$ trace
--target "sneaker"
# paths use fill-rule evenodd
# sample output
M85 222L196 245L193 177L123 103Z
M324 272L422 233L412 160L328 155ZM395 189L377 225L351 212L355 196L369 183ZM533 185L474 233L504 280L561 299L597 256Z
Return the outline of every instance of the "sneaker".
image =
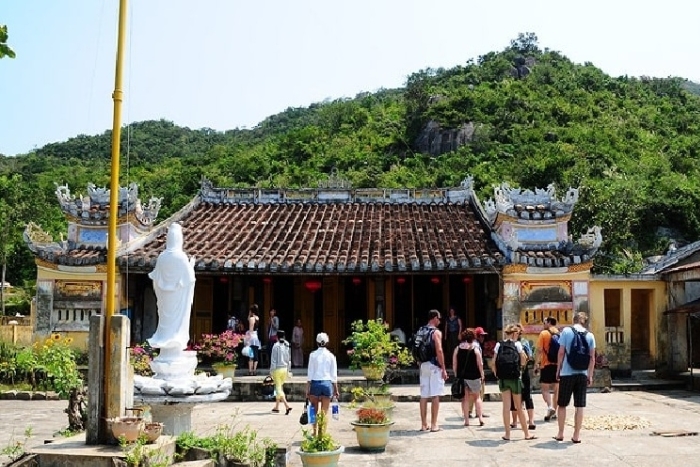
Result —
M549 408L547 414L544 418L545 421L549 421L555 418L556 418L556 413L555 409L551 408Z

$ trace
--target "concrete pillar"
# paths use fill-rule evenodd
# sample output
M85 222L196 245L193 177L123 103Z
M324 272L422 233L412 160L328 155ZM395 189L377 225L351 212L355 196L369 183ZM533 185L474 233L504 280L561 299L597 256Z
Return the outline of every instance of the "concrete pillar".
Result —
M102 407L103 391L102 384L103 380L104 342L104 317L101 315L95 315L90 317L89 328L88 351L88 396L86 434L86 444L91 445L99 444L101 439L105 439L105 434L100 430L104 430L106 426L101 422L102 414Z
M86 444L90 445L103 444L112 444L114 439L108 427L107 419L124 416L125 409L133 406L133 377L130 372L128 349L130 338L129 332L130 326L129 320L126 316L116 315L111 317L108 330L111 334L111 349L104 349L104 336L105 316L97 315L90 318L89 338L88 345L89 352L88 375L88 419L86 429ZM104 369L104 351L109 351L111 356L110 363L112 368ZM109 402L104 400L104 384L109 384L111 396Z
M130 323L128 317L121 315L115 315L111 317L109 325L109 331L111 335L111 348L105 350L110 352L111 356L110 362L111 368L105 369L106 373L105 384L110 384L110 392L113 396L107 401L105 401L106 413L106 418L112 418L124 416L126 407L133 407L133 384L130 385L129 372L130 365L129 363L128 346L130 342Z

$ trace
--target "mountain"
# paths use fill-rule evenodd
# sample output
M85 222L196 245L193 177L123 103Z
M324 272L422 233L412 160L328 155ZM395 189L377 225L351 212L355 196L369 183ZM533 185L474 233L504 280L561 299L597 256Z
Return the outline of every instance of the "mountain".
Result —
M641 257L663 254L672 240L678 245L700 238L700 179L698 153L700 146L700 101L696 84L681 78L611 77L590 63L575 64L560 52L539 48L535 34L521 34L501 51L488 53L454 68L421 70L407 77L406 86L293 108L269 117L254 128L225 131L183 128L165 120L131 123L129 148L123 131L121 183L138 182L143 197L163 196L162 219L181 207L195 194L204 175L220 186L294 187L314 186L335 168L356 187L441 187L458 185L467 174L473 175L482 200L493 196L493 186L505 181L514 186L532 189L554 183L561 195L569 186L580 187L580 198L570 229L575 237L592 225L602 226L604 241L594 268L597 272L624 273L641 269ZM95 136L80 135L65 142L47 145L27 155L0 159L0 175L21 174L25 196L37 205L31 218L58 234L63 227L53 196L54 182L68 183L73 191L81 191L89 181L108 186L111 131Z

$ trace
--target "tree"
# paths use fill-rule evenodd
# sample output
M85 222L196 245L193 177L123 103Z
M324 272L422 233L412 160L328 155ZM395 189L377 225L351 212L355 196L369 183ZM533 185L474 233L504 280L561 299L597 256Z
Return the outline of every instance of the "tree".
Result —
M8 30L6 25L0 25L0 58L7 57L11 58L15 58L15 52L7 45L8 35Z
M511 39L510 48L522 54L527 55L534 54L539 52L538 42L538 38L536 34L531 32L526 33L519 33L517 38L512 40Z
M0 315L5 315L4 285L6 278L7 266L8 258L14 255L22 241L22 233L23 229L22 218L27 206L26 201L22 195L22 179L20 175L15 175L8 177L4 175L0 177L0 227L0 265L1 269L0 274Z

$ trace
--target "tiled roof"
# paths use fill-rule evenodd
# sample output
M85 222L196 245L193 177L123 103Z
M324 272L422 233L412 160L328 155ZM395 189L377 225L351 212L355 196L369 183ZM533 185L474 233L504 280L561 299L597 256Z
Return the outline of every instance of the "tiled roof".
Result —
M36 257L55 264L71 266L90 266L106 264L107 260L107 250L105 247L81 246L71 249L60 249L48 247L38 246L34 249Z
M471 271L505 265L505 258L490 237L490 232L480 221L469 201L425 203L405 202L229 202L211 202L198 197L189 208L160 226L145 242L141 242L131 251L119 255L119 267L147 271L152 270L159 254L164 250L167 228L170 222L177 221L182 225L185 242L184 247L187 254L197 259L196 270L237 271L268 273L344 273L382 271Z
M676 249L668 254L660 260L645 267L641 274L653 274L666 272L672 266L676 264L680 261L692 255L700 250L700 240Z

